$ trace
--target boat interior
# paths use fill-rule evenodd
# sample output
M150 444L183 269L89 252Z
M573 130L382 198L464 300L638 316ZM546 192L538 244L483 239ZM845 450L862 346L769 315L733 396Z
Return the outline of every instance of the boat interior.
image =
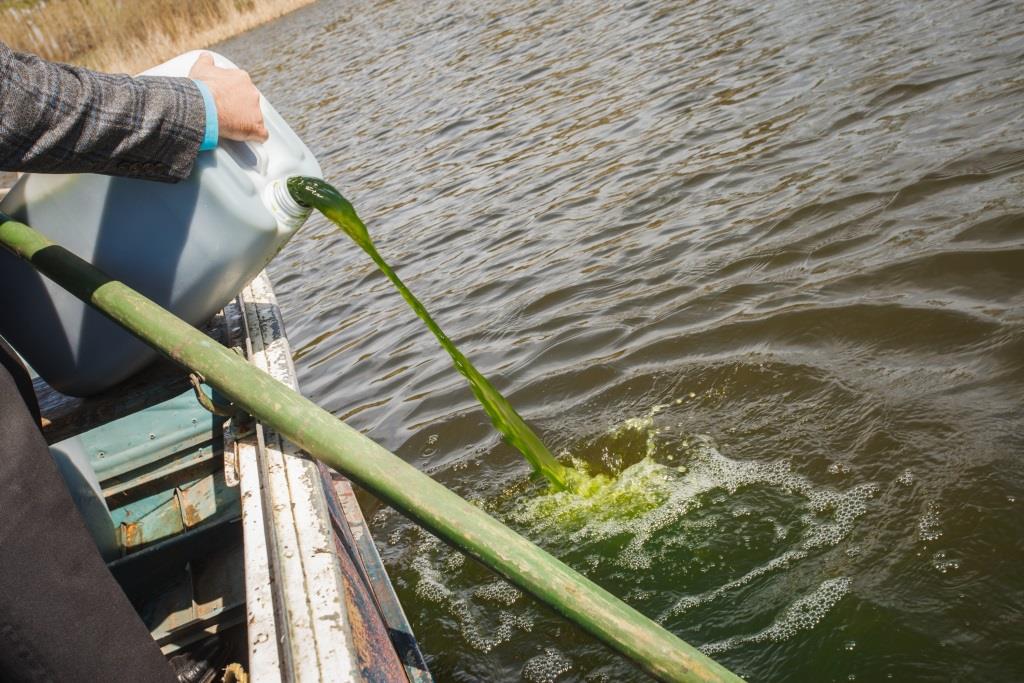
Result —
M171 656L218 639L231 665L223 680L430 681L430 675L380 559L349 482L310 459L170 361L160 360L138 375L97 396L82 399L62 395L39 378L34 379L44 434L105 560L165 654ZM268 278L263 274L202 328L212 341L233 348L281 381L297 387L284 327Z

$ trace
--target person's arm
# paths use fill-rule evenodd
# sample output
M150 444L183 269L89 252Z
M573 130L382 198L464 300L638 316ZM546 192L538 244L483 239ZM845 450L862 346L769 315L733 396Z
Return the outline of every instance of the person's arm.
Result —
M205 131L205 108L198 87L188 78L134 78L124 75L104 74L77 67L48 62L30 54L17 53L0 43L0 170L42 172L90 172L173 181L189 176Z
M207 130L207 108L200 88L191 78L141 77L105 74L78 67L47 62L33 55L14 52L0 42L0 170L39 172L89 172L174 182L186 178L191 171ZM201 59L208 68L199 67L190 75L205 82L216 105L220 137L235 139L264 139L266 135L258 105L258 93L245 73L218 69Z

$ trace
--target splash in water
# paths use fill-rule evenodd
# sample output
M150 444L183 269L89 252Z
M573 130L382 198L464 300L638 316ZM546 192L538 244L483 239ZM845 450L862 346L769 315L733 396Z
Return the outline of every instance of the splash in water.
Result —
M653 406L647 414L625 419L579 441L561 459L572 457L576 470L593 468L600 483L585 491L553 491L540 495L522 495L533 486L517 477L492 482L494 488L479 490L473 474L464 481L482 509L554 551L604 585L613 586L668 628L684 629L707 620L715 623L700 632L705 654L721 653L758 645L787 642L807 631L825 628L843 600L854 591L850 567L860 551L856 531L880 489L873 483L837 487L793 471L786 458L735 459L723 454L709 437L687 431L671 406ZM525 632L541 630L545 619L518 590L464 560L462 554L383 507L374 515L374 527L386 529L391 565L423 603L447 613L444 629L471 649L483 653L501 649L518 657ZM561 647L540 651L521 668L523 680L557 680L568 668L585 672L593 663Z
M474 394L506 441L522 453L536 471L543 475L557 490L576 490L590 485L590 478L560 464L509 403L456 347L375 248L367 229L350 203L333 186L320 179L296 176L288 180L288 190L296 201L316 209L334 223L364 250L399 291L401 295L449 354L456 369L467 379Z

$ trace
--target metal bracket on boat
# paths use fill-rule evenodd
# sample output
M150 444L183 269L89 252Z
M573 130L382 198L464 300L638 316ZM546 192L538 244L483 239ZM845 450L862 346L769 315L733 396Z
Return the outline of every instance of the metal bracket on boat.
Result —
M208 396L202 388L205 378L198 373L192 372L189 376L190 382L196 396L197 401L208 411L215 415L223 417L233 417L240 411L232 404L223 404L215 402L212 398Z

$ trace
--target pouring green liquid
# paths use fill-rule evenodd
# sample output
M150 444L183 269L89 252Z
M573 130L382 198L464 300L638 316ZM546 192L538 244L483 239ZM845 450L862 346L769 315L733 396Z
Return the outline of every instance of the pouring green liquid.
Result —
M351 204L334 187L322 180L308 177L296 176L288 179L287 184L290 194L297 202L316 209L334 223L364 250L393 284L417 315L428 327L449 354L456 369L467 379L474 394L498 430L511 445L521 452L528 462L558 490L577 489L585 476L560 464L509 403L456 347L375 248L364 223L360 220Z

